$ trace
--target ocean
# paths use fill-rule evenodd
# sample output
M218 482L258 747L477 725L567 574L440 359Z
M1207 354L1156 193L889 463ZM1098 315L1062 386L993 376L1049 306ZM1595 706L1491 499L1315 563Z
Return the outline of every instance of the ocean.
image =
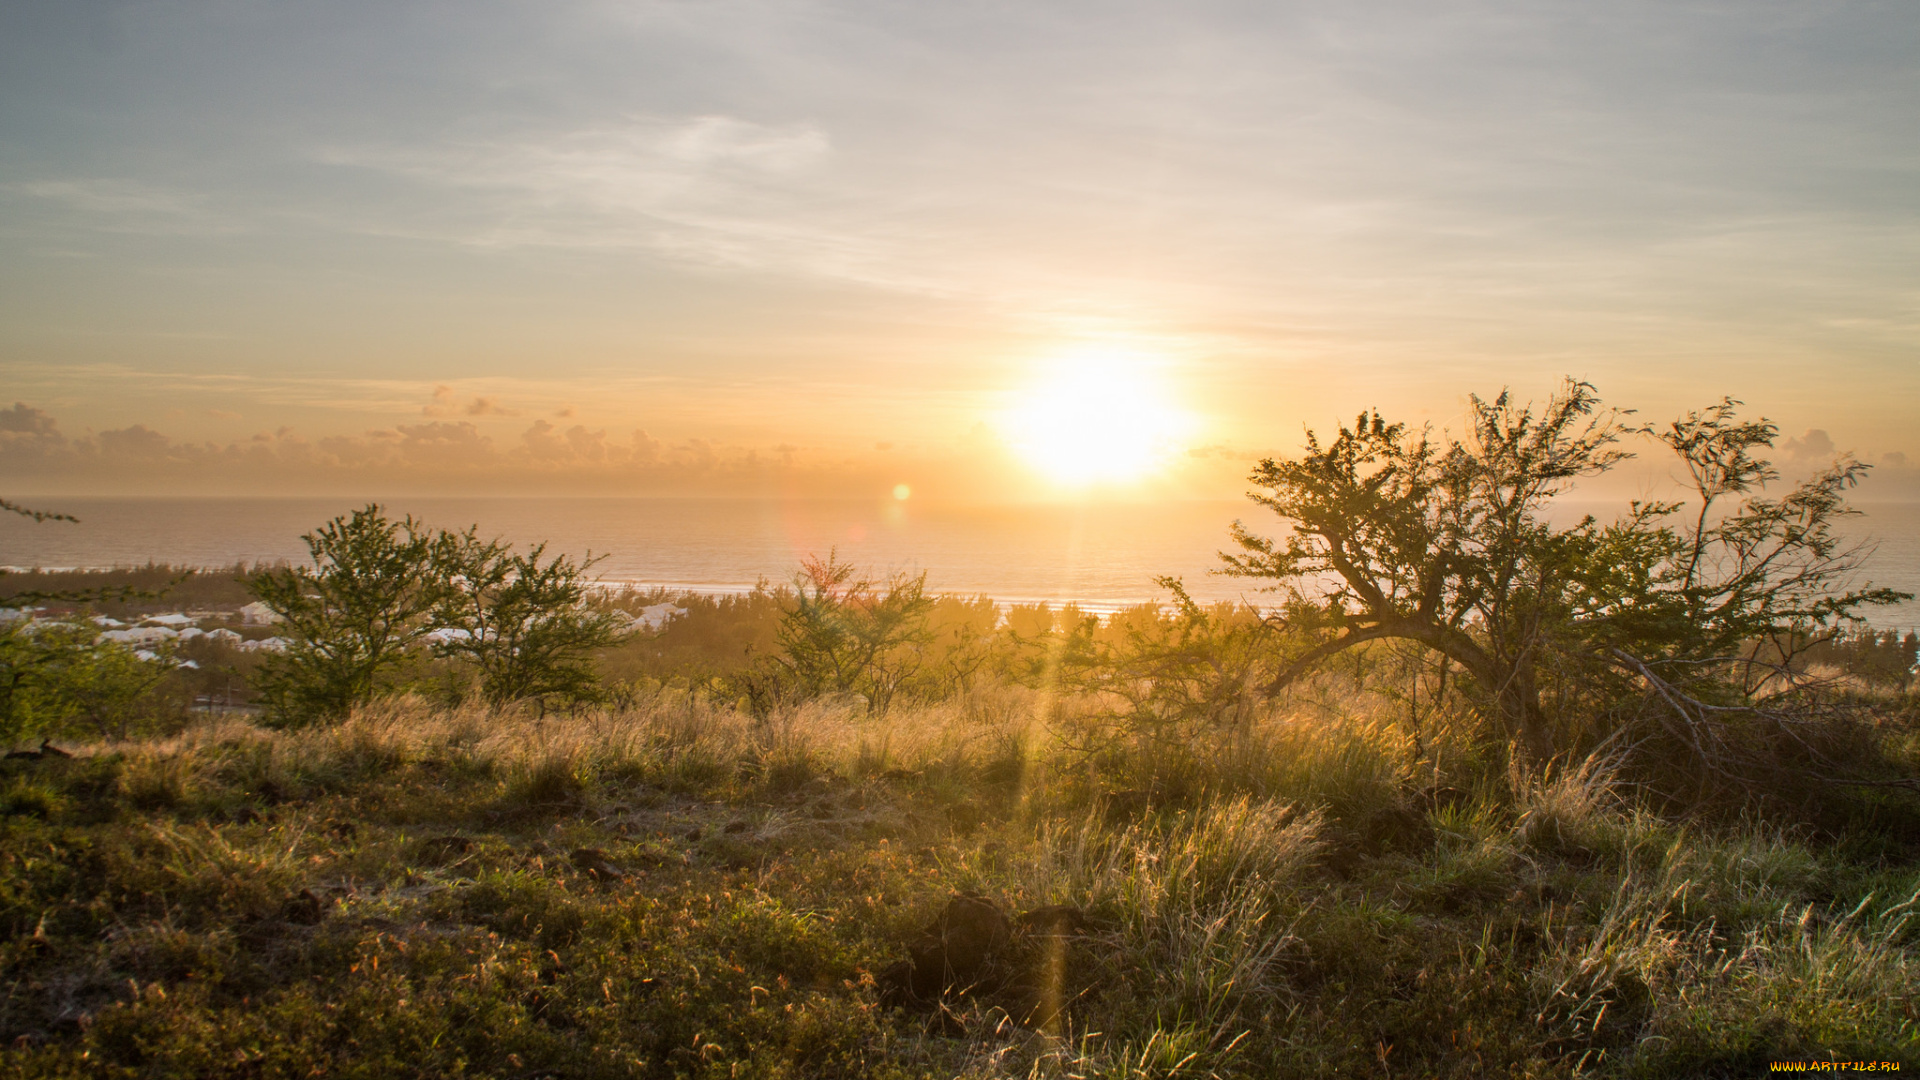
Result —
M1277 522L1268 511L1247 501L960 506L919 500L687 498L395 498L382 501L391 515L411 514L434 527L467 528L523 544L547 542L549 553L604 556L593 571L604 580L703 592L731 592L790 579L803 558L836 551L841 559L878 573L925 572L934 591L987 595L1002 601L1074 600L1098 610L1165 597L1153 579L1178 575L1198 599L1260 599L1253 582L1214 575L1220 550L1232 546L1226 530L1237 517L1271 535ZM41 498L28 503L77 515L79 524L0 516L0 565L25 568L124 566L157 563L200 567L306 559L300 535L365 502L342 498L154 498ZM1878 540L1867 574L1876 583L1920 594L1920 503L1880 503L1848 522L1848 534ZM1886 627L1920 627L1920 600L1876 612L1873 622Z

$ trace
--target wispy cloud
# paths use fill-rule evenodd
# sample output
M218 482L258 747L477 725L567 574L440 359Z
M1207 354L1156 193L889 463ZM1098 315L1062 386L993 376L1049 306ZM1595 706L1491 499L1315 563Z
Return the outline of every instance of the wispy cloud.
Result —
M123 178L84 177L31 180L0 184L0 193L18 200L27 200L66 211L86 228L97 231L158 235L227 234L243 231L243 225L232 216L215 210L205 195Z
M813 122L770 126L722 114L674 118L644 117L556 132L539 130L483 139L447 139L426 145L369 144L325 147L312 154L326 164L381 172L433 190L461 192L469 204L434 223L371 221L368 228L427 234L484 247L546 247L595 250L636 249L707 266L805 273L895 283L896 274L875 272L895 254L892 247L832 219L831 138Z

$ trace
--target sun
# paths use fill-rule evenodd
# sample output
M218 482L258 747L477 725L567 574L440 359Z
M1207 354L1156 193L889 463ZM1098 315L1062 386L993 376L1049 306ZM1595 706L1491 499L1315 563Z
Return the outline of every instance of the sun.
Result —
M1076 488L1144 479L1164 465L1176 441L1191 425L1150 365L1120 352L1081 352L1045 366L1034 381L1018 390L1002 421L1008 441L1031 467L1057 484Z

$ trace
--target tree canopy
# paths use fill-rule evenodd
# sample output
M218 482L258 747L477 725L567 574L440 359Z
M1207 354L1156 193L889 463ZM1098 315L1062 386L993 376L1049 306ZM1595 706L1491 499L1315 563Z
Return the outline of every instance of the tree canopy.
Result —
M1490 401L1474 396L1464 438L1412 428L1366 411L1324 445L1311 431L1298 458L1263 460L1250 477L1262 490L1249 496L1288 523L1286 536L1271 540L1236 522L1225 573L1270 581L1283 598L1276 624L1284 627L1291 652L1268 688L1275 691L1342 651L1376 639L1406 639L1443 655L1468 674L1483 708L1527 758L1542 765L1557 753L1548 700L1590 699L1665 664L1755 666L1760 644L1798 641L1862 619L1862 609L1907 598L1904 594L1855 581L1869 548L1843 539L1834 526L1852 512L1844 498L1868 467L1846 457L1777 498L1764 492L1780 475L1762 455L1778 435L1772 422L1741 420L1731 398L1657 428L1630 423L1630 413L1604 408L1593 385L1572 379L1538 411L1503 392ZM1635 502L1616 520L1554 525L1547 508L1574 481L1608 472L1630 456L1627 439L1652 436L1678 457L1692 488L1691 499Z

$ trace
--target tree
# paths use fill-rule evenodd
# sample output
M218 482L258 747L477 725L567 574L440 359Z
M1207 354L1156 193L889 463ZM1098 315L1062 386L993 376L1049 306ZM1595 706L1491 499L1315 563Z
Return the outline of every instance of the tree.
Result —
M1846 459L1776 500L1760 493L1778 474L1754 452L1772 444L1778 430L1767 421L1741 422L1731 399L1679 419L1657 435L1686 466L1698 505L1684 518L1685 502L1636 502L1622 518L1604 526L1590 516L1564 529L1548 521L1546 507L1573 480L1606 472L1628 456L1623 439L1654 433L1602 408L1593 386L1570 379L1538 415L1503 393L1490 402L1473 396L1466 439L1437 438L1369 412L1324 447L1310 431L1301 458L1262 461L1250 478L1266 491L1249 496L1290 524L1284 540L1267 540L1237 522L1232 531L1241 553L1224 555L1227 573L1270 580L1285 599L1275 624L1285 629L1291 653L1266 689L1275 691L1346 649L1374 640L1403 639L1442 655L1467 673L1481 708L1525 759L1542 768L1557 752L1546 693L1576 697L1648 675L1651 665L1719 662L1752 655L1754 641L1793 638L1859 620L1859 608L1905 598L1892 590L1850 586L1868 549L1838 539L1832 528L1849 511L1843 498L1867 467Z
M65 715L60 692L67 670L85 644L75 628L36 624L24 617L0 624L0 744L10 745L51 730Z
M379 505L371 504L303 536L313 565L263 569L245 580L250 593L282 619L294 638L287 650L264 663L258 679L270 723L286 726L342 719L384 690L415 644L433 628L432 613L448 599L445 568L456 540L444 533L430 534L410 516L396 522L388 519Z
M168 696L157 692L173 670L170 659L144 659L123 645L99 640L93 627L62 622L19 619L0 625L0 745L69 734L124 738L135 732L137 723L166 715L170 705Z
M859 693L880 713L922 664L919 649L931 640L927 619L936 602L926 594L925 575L896 574L882 582L858 573L852 565L839 563L834 552L825 561L808 558L795 578L793 605L783 613L776 639L783 653L777 661L805 697L829 693Z
M88 719L101 734L126 734L129 719L169 670L165 664L142 660L118 646L98 642L92 629L23 617L0 625L0 743L58 733L64 723L77 715ZM7 600L22 605L49 603L68 605L155 598L166 592L116 586L94 589L13 592ZM0 498L0 510L42 522L80 522L71 514L30 508Z
M544 544L520 556L499 540L481 542L471 528L451 543L444 568L449 586L435 614L439 654L467 660L479 670L482 696L494 707L531 698L554 696L577 702L594 698L598 681L590 659L594 651L618 644L626 637L627 621L612 612L595 608L589 601L586 573L595 560L576 564L563 555L543 563Z

